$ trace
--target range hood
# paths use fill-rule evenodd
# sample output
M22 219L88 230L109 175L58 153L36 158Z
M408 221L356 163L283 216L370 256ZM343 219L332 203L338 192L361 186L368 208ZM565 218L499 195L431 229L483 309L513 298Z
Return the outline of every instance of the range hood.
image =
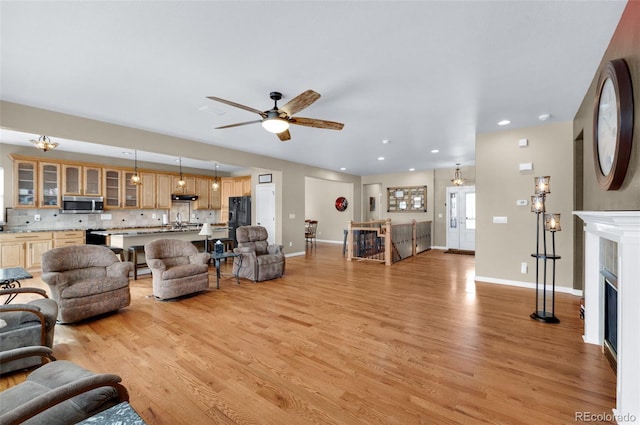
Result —
M172 201L194 201L198 199L198 195L186 194L172 194L171 197Z

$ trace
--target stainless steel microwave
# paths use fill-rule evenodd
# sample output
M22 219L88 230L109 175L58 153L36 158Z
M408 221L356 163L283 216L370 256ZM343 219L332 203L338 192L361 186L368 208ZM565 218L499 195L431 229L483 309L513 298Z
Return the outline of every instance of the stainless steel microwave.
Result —
M64 213L78 214L97 213L102 213L104 209L104 197L86 196L62 196L62 207L61 212Z

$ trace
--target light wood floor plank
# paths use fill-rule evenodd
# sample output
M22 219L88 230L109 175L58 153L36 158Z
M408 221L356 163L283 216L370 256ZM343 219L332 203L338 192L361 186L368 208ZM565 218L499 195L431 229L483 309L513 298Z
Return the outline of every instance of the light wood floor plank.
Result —
M131 404L149 424L404 424L574 424L576 412L588 411L608 414L615 405L615 376L599 347L583 343L578 297L557 293L556 315L562 320L557 325L543 324L528 318L535 307L534 291L474 281L474 257L433 250L388 267L374 262L347 262L341 255L341 246L321 243L304 256L288 258L285 278L255 284L242 279L239 286L229 276L231 263L224 265L220 291L215 289L215 270L211 268L211 290L176 302L158 302L151 296L151 280L146 275L131 283L132 305L118 312L76 325L57 325L54 352L57 358L71 360L93 371L119 373L130 392ZM0 377L1 390L24 379L22 372ZM22 284L47 288L38 276Z

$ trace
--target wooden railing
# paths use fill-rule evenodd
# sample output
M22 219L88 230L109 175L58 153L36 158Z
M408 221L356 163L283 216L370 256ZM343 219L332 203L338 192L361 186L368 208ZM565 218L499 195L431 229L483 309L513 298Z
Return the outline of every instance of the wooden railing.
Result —
M382 262L388 265L430 249L431 245L431 221L417 222L414 219L411 223L391 225L391 219L383 221L357 222L350 221L347 236L347 259L351 261L352 259Z

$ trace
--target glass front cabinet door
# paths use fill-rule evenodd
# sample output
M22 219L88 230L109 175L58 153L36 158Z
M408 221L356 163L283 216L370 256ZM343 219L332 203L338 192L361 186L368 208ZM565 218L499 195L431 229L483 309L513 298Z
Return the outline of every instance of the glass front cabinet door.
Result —
M15 207L21 207L32 208L36 207L37 172L36 161L30 161L16 160L14 163L14 175L16 180L15 189Z
M44 208L61 208L60 187L60 164L48 163L39 162L39 170L41 179L40 188L39 207Z

